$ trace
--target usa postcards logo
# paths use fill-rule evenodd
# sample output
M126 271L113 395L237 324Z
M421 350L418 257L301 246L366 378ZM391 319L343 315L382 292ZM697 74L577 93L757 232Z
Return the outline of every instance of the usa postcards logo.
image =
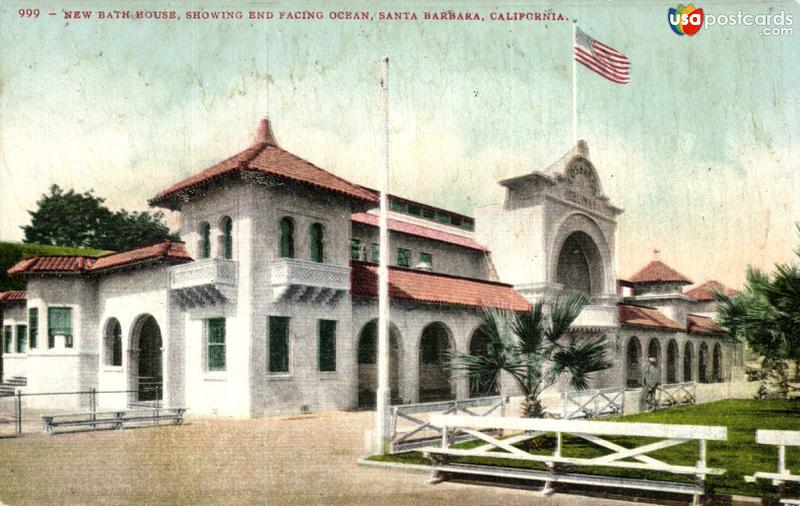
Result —
M670 8L668 12L668 18L671 29L679 36L687 35L692 36L696 34L703 25L704 17L703 8L696 8L692 3L687 6L681 4L676 8Z

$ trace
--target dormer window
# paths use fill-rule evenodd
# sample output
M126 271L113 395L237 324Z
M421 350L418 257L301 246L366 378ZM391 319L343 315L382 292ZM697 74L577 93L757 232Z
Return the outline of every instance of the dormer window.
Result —
M319 223L313 223L309 229L310 243L310 258L312 261L322 263L324 260L324 255L323 226Z
M285 258L294 258L294 223L292 219L288 217L283 217L280 222L280 257Z

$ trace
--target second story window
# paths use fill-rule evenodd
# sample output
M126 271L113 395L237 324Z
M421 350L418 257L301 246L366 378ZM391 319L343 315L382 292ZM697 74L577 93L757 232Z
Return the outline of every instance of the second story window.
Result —
M211 247L210 240L211 228L209 222L204 222L200 224L200 241L199 248L200 258L206 259L210 257Z
M313 223L309 229L310 243L310 258L312 261L322 263L324 260L324 251L323 226L319 223Z
M288 217L283 217L280 222L280 257L285 258L294 258L294 224L292 219Z
M228 259L233 259L233 235L232 237L233 226L232 219L226 215L221 221L222 237L222 246L223 258Z
M361 251L362 245L360 239L351 239L350 244L350 256L352 260L361 260Z
M411 250L404 248L398 248L397 253L397 265L400 267L410 267L411 257Z

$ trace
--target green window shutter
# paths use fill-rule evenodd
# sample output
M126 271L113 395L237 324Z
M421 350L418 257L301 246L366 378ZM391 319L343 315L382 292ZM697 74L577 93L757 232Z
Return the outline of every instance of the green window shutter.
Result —
M38 326L38 308L30 308L28 311L28 317L29 347L32 349L37 348Z
M398 248L397 253L397 265L401 267L410 267L411 252L410 250L403 248Z
M319 320L318 325L318 362L320 371L336 371L336 321L328 320Z
M268 372L273 373L289 372L289 318L285 317L269 316L268 363Z
M209 371L224 371L226 368L226 343L225 318L214 318L207 320L207 366Z
M223 227L224 249L224 259L233 259L233 248L232 225L232 219L229 217L225 217L223 220Z
M380 251L378 243L372 243L371 246L371 261L376 263L379 262Z
M48 309L48 347L53 348L55 344L55 335L63 335L65 338L65 347L71 348L73 344L72 337L72 308L56 307L52 307Z
M291 218L285 217L281 219L280 226L280 256L283 258L294 258L294 241L293 237L294 231L294 225Z
M352 260L361 260L360 256L361 248L361 241L358 239L350 239L350 256Z
M206 222L201 224L201 258L210 258L210 224Z
M11 326L3 326L3 341L4 339L3 348L3 352L6 354L10 354L12 351L12 343L13 339L12 328Z
M323 246L323 226L319 223L315 223L311 225L309 233L310 235L310 258L312 261L322 263L324 259Z
M17 343L16 350L17 353L25 353L27 348L27 326L23 324L16 326Z

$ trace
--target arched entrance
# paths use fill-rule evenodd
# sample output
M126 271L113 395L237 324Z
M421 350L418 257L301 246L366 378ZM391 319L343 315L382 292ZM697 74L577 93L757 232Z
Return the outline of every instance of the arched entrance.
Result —
M701 383L708 383L708 378L709 352L708 347L706 343L701 343L699 350L698 369L698 381Z
M363 327L359 335L358 344L358 403L360 407L373 407L376 402L377 379L378 324L377 319L369 322ZM398 346L400 335L396 327L390 323L390 349L389 382L392 404L399 404L399 374L398 370L399 356L399 350Z
M626 365L625 369L626 373L626 386L629 388L633 388L640 387L642 378L641 359L642 356L641 345L637 337L634 336L629 339L626 349Z
M723 381L721 369L722 355L721 346L719 343L715 343L713 348L712 363L713 376L712 379L713 382L721 382Z
M684 347L683 370L683 382L690 382L694 379L692 378L693 366L693 347L692 343L687 341Z
M163 347L162 337L159 325L152 315L143 315L138 318L134 324L131 342L131 361L130 374L134 375L132 379L132 390L137 390L137 401L151 401L163 399L163 359L162 355Z
M496 395L499 393L499 378L488 376L482 377L472 376L469 378L470 388L470 397L476 397ZM470 355L477 356L488 356L489 340L484 330L480 327L473 332L470 339L469 350Z
M596 244L586 232L576 231L569 235L562 244L557 261L556 276L556 282L562 285L567 290L582 292L588 295L602 293L604 277L602 259Z
M451 333L448 327L440 322L435 322L428 325L423 329L420 340L419 365L419 400L422 402L455 399L454 390L448 365L448 354L451 349Z
M679 350L677 342L674 339L669 341L667 352L667 384L678 383L678 358Z

